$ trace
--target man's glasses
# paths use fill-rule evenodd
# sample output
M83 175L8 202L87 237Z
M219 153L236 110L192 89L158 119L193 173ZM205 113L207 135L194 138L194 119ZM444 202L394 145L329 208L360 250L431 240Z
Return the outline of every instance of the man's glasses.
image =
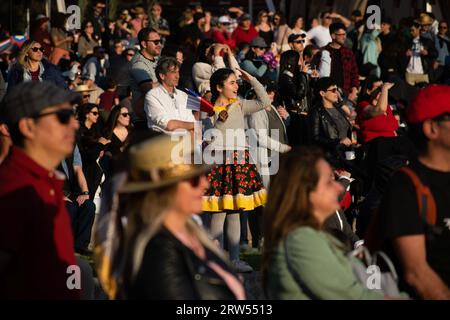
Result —
M161 39L151 40L149 39L145 41L154 43L154 45L158 45L161 44Z
M44 50L42 47L34 47L30 49L32 50L30 51L36 52L41 51L43 54Z
M327 92L337 93L338 91L338 89L336 88L331 88L333 89L328 89Z
M302 43L303 44L307 41L303 40L295 40L297 41L293 41L293 43L298 43L296 44Z
M85 99L90 98L90 94L85 94L87 95L83 95L84 100Z
M126 113L121 113L121 117L122 116L126 118L129 117L129 113L125 112Z
M60 109L58 110L44 113L36 115L31 118L36 119L46 116L51 115L56 115L59 122L64 125L69 123L71 119L75 116L73 109Z

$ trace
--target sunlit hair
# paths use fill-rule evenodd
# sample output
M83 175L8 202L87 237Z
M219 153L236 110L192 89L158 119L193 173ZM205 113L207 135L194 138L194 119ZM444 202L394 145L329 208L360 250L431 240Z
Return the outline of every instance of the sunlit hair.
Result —
M29 57L28 59L28 54L31 49L35 44L39 44L39 42L33 40L29 40L24 43L20 51L18 56L17 61L24 69L28 69L28 63Z
M271 181L268 197L268 201L264 211L264 247L262 259L262 270L264 287L267 283L267 275L268 267L271 257L276 251L281 241L283 241L291 231L302 226L308 226L319 230L320 225L313 213L313 208L310 199L310 193L316 189L319 179L319 173L317 169L317 164L320 159L324 159L324 155L320 149L310 147L297 149L281 156L278 174Z
M125 250L124 255L126 259L123 277L125 290L134 282L141 265L145 250L150 240L163 228L163 224L168 211L173 203L178 188L178 184L149 191L131 194L127 196L124 209L127 214L127 225L125 229L124 236ZM210 240L204 230L191 219L189 219L186 226L189 232L198 238L203 245L210 250L226 261L226 257L219 247Z

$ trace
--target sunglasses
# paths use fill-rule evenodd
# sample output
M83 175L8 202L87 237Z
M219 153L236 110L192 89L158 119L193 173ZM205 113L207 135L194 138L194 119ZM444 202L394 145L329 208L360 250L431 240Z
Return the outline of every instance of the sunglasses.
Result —
M89 98L90 96L90 94L86 94L88 95L83 95L83 98Z
M334 89L328 89L327 92L337 93L338 91L338 89L336 88L332 88Z
M95 116L98 116L99 114L99 112L93 111L95 112L90 111L92 112L89 112Z
M136 54L130 53L128 53L127 56L130 56L132 57Z
M36 115L31 118L36 119L46 116L51 115L56 115L58 120L60 123L65 125L69 123L71 119L75 117L75 115L73 109L60 109L58 110L44 113Z
M330 16L325 16L324 19L332 19L332 17Z
M200 184L201 178L203 177L201 174L200 176L196 176L186 180L191 186L191 187L195 188L199 186Z
M145 40L148 42L152 42L155 44L153 45L157 45L161 44L161 40L159 39L155 40Z
M264 47L253 47L256 49L265 50L268 48Z
M439 29L447 30L448 28L449 27L443 26L439 26Z
M122 116L126 118L129 117L129 113L125 112L126 113L121 113L121 117Z
M41 51L43 54L44 50L42 47L34 47L30 49L32 50L30 51L36 52Z
M303 44L307 41L303 40L295 40L297 41L293 41L293 43L298 43L296 44L301 43Z

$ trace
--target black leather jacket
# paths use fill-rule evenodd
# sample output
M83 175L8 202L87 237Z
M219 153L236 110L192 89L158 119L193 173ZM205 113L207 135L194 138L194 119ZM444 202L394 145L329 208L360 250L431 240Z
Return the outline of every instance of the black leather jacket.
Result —
M141 266L135 281L129 286L125 285L125 296L129 299L174 300L230 300L235 299L234 295L229 289L225 282L188 248L185 246L166 229L164 227L156 236L152 238L146 247ZM205 247L205 250L208 260L216 263L225 270L229 272L237 277L227 264L210 250Z
M278 83L279 95L280 100L288 111L298 111L298 105L305 97L307 104L305 110L301 110L308 113L309 109L311 98L310 90L309 81L308 75L302 72L299 72L296 77L292 72L284 71L279 77Z
M337 150L340 146L340 140L339 135L338 128L332 117L330 115L325 109L321 103L314 106L310 111L309 116L309 120L310 130L309 137L311 137L311 143L315 145L319 145L321 147L327 152L335 155ZM347 133L347 137L351 139L351 124ZM335 108L340 111L345 119L347 119L344 112L339 108Z

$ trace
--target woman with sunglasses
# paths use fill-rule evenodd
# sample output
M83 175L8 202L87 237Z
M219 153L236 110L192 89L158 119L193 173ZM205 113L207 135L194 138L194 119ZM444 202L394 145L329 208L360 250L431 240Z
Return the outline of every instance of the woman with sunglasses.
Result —
M93 200L102 181L103 177L103 170L98 162L103 156L106 149L111 141L101 136L101 130L99 118L99 110L97 104L87 103L79 106L78 113L78 119L80 123L80 127L78 133L78 142L83 165L83 171L87 180L90 199Z
M263 38L259 37L254 38L250 43L251 49L247 53L244 60L241 64L241 68L247 72L252 76L256 77L260 82L266 83L269 81L276 81L277 75L277 71L278 63L275 58L272 52L267 50L269 47Z
M310 132L309 134L312 144L320 146L326 151L328 158L334 167L339 168L345 167L345 159L344 152L349 149L356 143L352 139L352 127L345 113L341 108L337 106L340 96L336 83L328 77L317 80L315 89L316 91L317 104L310 110L309 117Z
M270 23L269 18L267 11L263 10L261 10L258 14L257 23L254 28L258 31L260 37L264 39L266 43L271 44L274 40L274 34L272 26Z
M59 87L66 89L67 85L59 70L53 65L43 58L44 50L42 46L39 42L28 40L23 45L19 53L16 63L12 65L9 71L7 80L8 84L7 90L8 92L15 86L20 83L30 81L48 81L53 83Z
M112 163L108 161L111 166L107 165L109 170L105 170L108 175L115 171L116 163L118 163L122 160L122 155L130 140L130 114L128 108L117 105L112 108L107 120L103 132L103 137L107 140L111 141L105 150L105 155Z
M94 27L92 21L86 21L83 23L82 30L83 30L79 39L78 44L78 53L82 59L86 58L89 55L93 54L94 50L95 47L99 46L99 42L97 38L97 35L94 34Z
M188 148L182 150L179 159L173 160L173 151L180 142L171 140L169 136L163 135L132 146L129 153L130 167L127 180L119 191L121 207L127 216L127 223L124 232L123 244L125 261L119 282L121 288L119 297L129 299L196 300L222 300L245 299L244 287L230 266L223 252L208 237L206 233L195 221L193 216L202 211L202 197L209 184L204 175L210 167L203 164L193 164L193 151Z

